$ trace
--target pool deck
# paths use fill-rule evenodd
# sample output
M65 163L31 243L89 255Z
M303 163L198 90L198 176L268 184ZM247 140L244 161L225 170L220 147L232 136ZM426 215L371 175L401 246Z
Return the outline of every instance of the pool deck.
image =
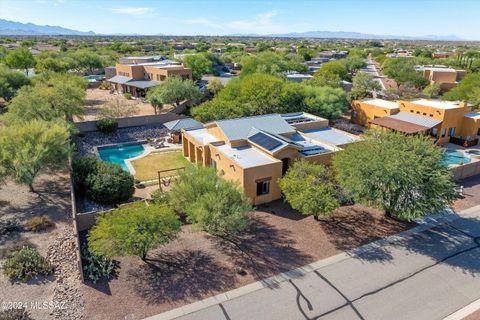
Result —
M480 153L480 145L479 145L472 147L466 148L455 144L449 143L446 144L442 146L449 151L454 151L462 153L463 155L467 157L471 160L470 163L476 162L480 161L480 154L478 155L474 155L469 153L469 152L474 151L479 151ZM456 164L452 164L448 166L456 167L460 165Z

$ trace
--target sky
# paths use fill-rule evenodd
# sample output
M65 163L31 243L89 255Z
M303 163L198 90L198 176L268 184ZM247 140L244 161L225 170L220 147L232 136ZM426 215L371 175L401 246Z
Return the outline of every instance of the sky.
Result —
M82 31L92 31L103 34L135 33L145 35L195 35L268 34L313 31L338 31L357 32L381 35L416 36L431 35L456 35L466 40L480 40L480 0L290 0L251 1L229 0L140 0L134 1L116 0L0 0L0 18L24 23L29 22L42 25L56 25Z

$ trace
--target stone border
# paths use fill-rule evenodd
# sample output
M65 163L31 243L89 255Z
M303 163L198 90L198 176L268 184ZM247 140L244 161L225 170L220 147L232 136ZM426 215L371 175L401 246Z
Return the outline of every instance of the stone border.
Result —
M421 219L417 222L419 225L413 228L388 237L341 253L306 265L268 278L263 280L252 283L190 304L146 318L144 320L171 320L221 303L264 288L272 288L283 282L298 278L308 273L326 266L330 265L371 250L397 241L402 237L408 236L419 233L436 226L456 219L461 217L451 210L447 210L447 214L428 217L425 219ZM468 215L480 210L480 205L463 211L462 214Z

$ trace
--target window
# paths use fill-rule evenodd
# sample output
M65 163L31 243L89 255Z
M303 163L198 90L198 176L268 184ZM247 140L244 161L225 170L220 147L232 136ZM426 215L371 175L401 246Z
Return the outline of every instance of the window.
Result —
M432 128L431 133L432 136L437 137L438 133L438 129L436 128Z
M352 119L356 119L357 117L357 111L352 111Z
M480 136L480 127L477 132L477 136Z
M411 113L415 112L413 111L415 110L410 110Z
M428 113L423 113L424 116L428 115L426 114Z
M433 117L433 114L429 114L430 117Z
M257 182L257 189L256 196L265 195L269 193L270 181L259 181L261 182Z
M216 169L217 168L217 164L215 160L213 159L211 159L210 164L210 166Z
M442 138L446 136L446 128L442 128L441 135Z
M448 136L453 137L454 137L455 133L455 129L457 128L449 128L448 131Z

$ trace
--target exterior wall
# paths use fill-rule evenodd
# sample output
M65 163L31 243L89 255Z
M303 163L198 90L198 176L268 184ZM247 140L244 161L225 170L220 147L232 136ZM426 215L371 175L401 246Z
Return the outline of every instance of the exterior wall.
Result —
M140 79L144 78L143 66L133 66L122 64L116 64L116 74L119 75L129 77L136 79Z
M216 168L218 172L223 174L223 177L230 180L237 181L243 189L244 185L243 183L244 181L243 177L244 175L244 169L237 164L233 160L226 156L220 151L212 145L210 153L211 153L211 159L216 162ZM210 162L208 164L210 167Z
M227 137L223 134L222 130L215 124L210 124L204 127L208 128L207 129L207 132L220 140L218 141L228 141Z
M451 168L451 170L453 173L453 180L457 181L466 178L471 177L476 175L480 175L480 161L476 161L478 162L471 162L471 163L458 166Z
M450 137L448 132L450 128L455 128L454 136L458 136L464 122L464 114L469 111L469 108L465 108L443 109L420 105L416 104L406 101L399 101L400 111L404 112L408 112L424 116L433 118L442 121L442 123L436 127L438 131L437 140L438 138L437 144L444 144L449 142ZM445 130L445 134L443 134L443 130Z
M248 168L244 170L243 182L244 191L246 196L251 199L253 205L257 205L270 202L281 198L281 193L280 189L278 185L278 179L280 179L282 175L282 162L278 160L278 162L266 165L256 167ZM270 183L270 189L268 194L258 196L256 195L257 183L258 180L262 180L264 179L269 179Z
M457 134L462 137L465 138L468 136L473 137L477 136L478 131L479 133L480 125L480 119L476 119L464 117L463 120L461 128Z
M329 166L331 162L331 160L333 156L336 152L330 152L326 153L320 154L315 155L305 156L303 158L308 161L315 164L320 164L324 165ZM341 151L336 151L339 152Z
M382 117L391 115L397 113L400 109L394 109L386 108L368 104L360 101L353 101L352 105L352 109L356 112L356 116L354 119L352 115L352 122L361 125L367 126L369 121L373 120L378 117Z

